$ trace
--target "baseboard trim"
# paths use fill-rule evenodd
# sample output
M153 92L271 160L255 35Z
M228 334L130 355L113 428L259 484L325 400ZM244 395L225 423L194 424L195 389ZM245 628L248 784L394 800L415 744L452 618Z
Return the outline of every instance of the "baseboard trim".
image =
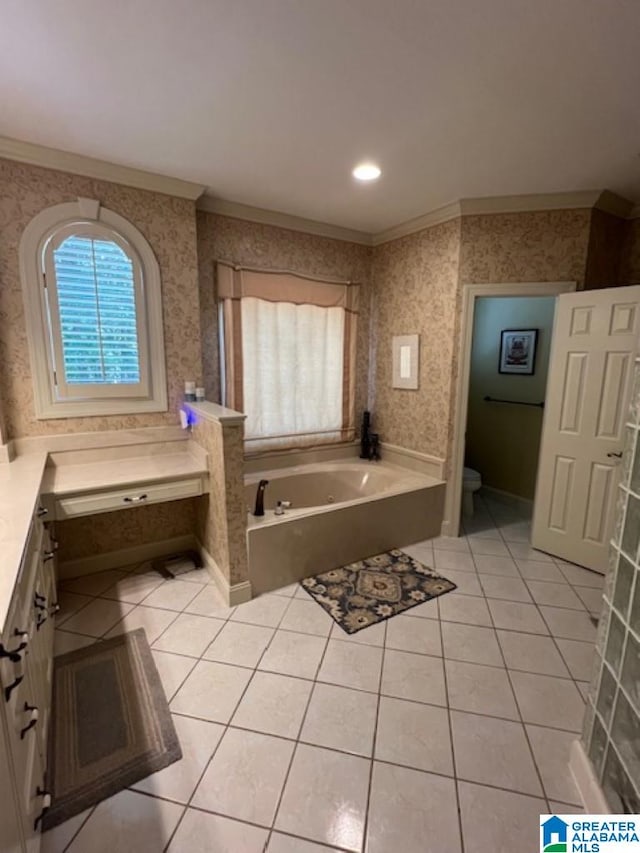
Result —
M576 739L572 744L570 754L569 767L587 814L611 814L611 810L596 777L595 772L580 740Z
M168 554L200 547L193 535L188 534L163 540L111 551L88 557L58 563L58 577L63 580L87 575L106 570L144 562Z
M213 557L199 542L198 547L204 563L216 587L229 606L234 606L251 600L252 596L252 590L250 581L246 581L231 585Z
M501 499L517 504L527 511L532 511L533 505L533 500L521 497L500 489L483 484L482 488L483 492L489 493L490 495L494 495L497 499Z

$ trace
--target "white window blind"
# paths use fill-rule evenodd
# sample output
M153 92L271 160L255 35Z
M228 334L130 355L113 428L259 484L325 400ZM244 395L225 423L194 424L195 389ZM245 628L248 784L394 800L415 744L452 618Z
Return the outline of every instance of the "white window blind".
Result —
M250 448L257 449L256 439L271 439L270 444L292 444L298 436L303 444L315 435L319 441L340 438L343 418L345 310L341 308L268 301L256 298L246 297L241 299L242 357L244 410L246 414L245 433Z
M132 260L116 242L83 235L73 235L66 238L53 252L58 315L65 384L140 384L140 364L134 274Z

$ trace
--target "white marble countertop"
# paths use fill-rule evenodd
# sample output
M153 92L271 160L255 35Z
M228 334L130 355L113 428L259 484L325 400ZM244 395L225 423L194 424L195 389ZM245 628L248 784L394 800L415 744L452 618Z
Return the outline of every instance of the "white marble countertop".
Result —
M11 462L0 465L0 634L3 632L29 531L32 518L39 496L42 479L47 459L47 453L35 453L20 457Z
M146 482L163 482L190 476L200 476L208 473L206 457L200 458L188 452L171 453L98 461L47 467L44 474L42 489L42 494L66 495L138 484Z

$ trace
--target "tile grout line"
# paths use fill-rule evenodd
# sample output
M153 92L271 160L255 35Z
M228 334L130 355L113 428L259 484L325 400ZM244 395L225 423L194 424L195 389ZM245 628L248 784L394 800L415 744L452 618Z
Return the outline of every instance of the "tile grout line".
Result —
M365 808L362 838L361 850L365 849L367 844L369 828L369 820L371 801L371 794L373 783L373 776L376 758L378 739L378 729L382 691L388 629L388 620L384 620L384 624L382 654L380 661L380 671L378 679L378 688L376 700L376 705L371 752Z

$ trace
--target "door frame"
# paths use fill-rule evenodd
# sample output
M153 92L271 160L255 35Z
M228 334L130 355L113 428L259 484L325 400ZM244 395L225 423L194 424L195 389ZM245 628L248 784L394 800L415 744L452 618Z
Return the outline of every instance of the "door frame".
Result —
M476 299L484 297L555 296L576 291L577 281L558 281L556 282L516 282L463 285L462 293L461 320L458 353L458 367L455 394L455 408L453 414L453 427L451 451L451 460L446 490L444 519L442 527L442 535L451 536L459 536L466 429L467 425L472 344Z

